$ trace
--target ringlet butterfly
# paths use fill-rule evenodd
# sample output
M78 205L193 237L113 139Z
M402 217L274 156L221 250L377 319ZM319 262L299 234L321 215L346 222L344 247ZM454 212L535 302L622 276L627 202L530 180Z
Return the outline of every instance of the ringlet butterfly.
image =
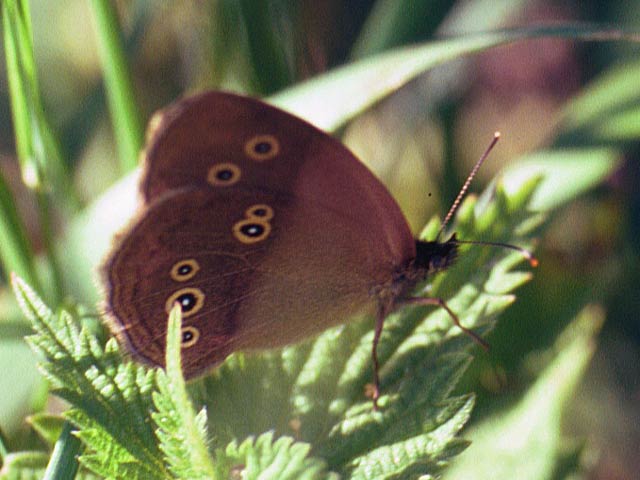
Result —
M455 324L484 346L484 341L460 324L457 317L440 298L411 297L413 287L428 276L452 264L460 243L453 235L447 242L414 240L403 213L381 182L342 144L305 121L258 100L233 94L211 91L180 100L154 117L149 130L140 189L143 204L139 215L118 239L103 268L107 310L117 335L137 359L155 365L163 365L168 313L176 302L182 307L182 359L185 378L192 378L207 371L235 351L273 348L293 343L342 322L367 307L375 306L377 319L372 349L374 372L374 408L379 394L377 345L386 316L404 304L437 305L446 309ZM473 175L497 140L497 136L468 179L440 229L452 216Z

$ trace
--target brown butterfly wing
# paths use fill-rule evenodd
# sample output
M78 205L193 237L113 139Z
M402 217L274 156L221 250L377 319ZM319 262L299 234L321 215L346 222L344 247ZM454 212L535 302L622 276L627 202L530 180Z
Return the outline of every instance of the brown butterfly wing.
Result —
M167 312L176 300L184 306L183 344L185 375L194 376L239 349L266 348L287 344L346 320L349 315L371 302L378 287L386 285L415 258L415 244L401 211L386 189L344 146L306 122L259 101L230 94L210 92L177 103L157 119L150 135L141 189L146 206L137 222L124 234L104 266L109 308L121 333L136 355L155 364L163 364Z
M105 283L108 287L107 308L115 324L115 332L130 348L134 355L152 364L163 365L166 339L166 327L170 297L183 289L194 288L188 271L179 272L180 262L195 272L194 279L215 266L214 274L220 274L221 278L212 277L207 281L217 281L216 289L207 296L208 303L217 303L220 319L229 318L232 307L224 304L236 287L234 272L240 272L244 269L234 254L233 244L225 244L222 233L202 227L206 225L200 212L194 212L192 206L207 207L203 200L215 200L213 195L203 199L202 191L185 189L171 192L149 206L130 230L121 237L104 266ZM208 325L210 363L221 361L229 353L228 345L235 328L227 322L219 321ZM224 215L225 210L219 205L208 213L213 224L221 224L228 217ZM183 361L186 366L195 360L193 350L183 349ZM195 322L199 327L199 316L189 317L185 313L184 324Z
M242 185L272 191L290 192L303 160L310 157L309 150L315 133L298 119L254 99L220 92L209 92L182 100L155 115L151 123L145 159L145 172L141 185L142 196L149 201L172 189L184 187L208 186L207 177L212 165L231 163L239 166L242 170ZM266 155L247 156L246 147L250 140L274 134L278 141L277 149ZM257 169L253 168L258 162L269 167ZM287 161L272 161L277 158Z
M373 236L371 248L376 250L382 262L396 264L415 257L414 241L403 214L384 186L345 146L309 123L259 100L222 92L207 92L178 102L156 116L149 133L149 144L145 157L145 172L140 186L144 200L150 201L169 190L184 187L210 187L209 176L216 166L235 164L242 170L237 186L294 195L309 202L350 216L360 225L366 227L361 234ZM276 146L265 154L258 154L249 147L262 139L275 142Z
M172 192L153 203L136 224L121 240L105 267L108 284L112 285L107 300L119 333L137 356L153 364L164 365L167 312L181 293L193 300L186 303L183 325L183 364L186 377L191 377L203 372L236 350L268 348L288 344L323 330L346 319L369 302L371 287L387 278L389 273L384 266L379 266L375 253L369 249L370 240L361 234L361 227L349 218L292 196L277 193L248 191L240 188L215 192L204 189L185 189ZM247 236L240 230L248 225L247 234L251 234L251 221L258 226L266 226L260 236ZM262 217L247 215L264 211L268 214Z

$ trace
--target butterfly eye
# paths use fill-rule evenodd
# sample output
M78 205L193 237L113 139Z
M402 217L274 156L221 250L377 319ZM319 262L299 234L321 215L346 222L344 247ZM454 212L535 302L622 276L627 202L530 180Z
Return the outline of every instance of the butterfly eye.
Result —
M194 277L199 270L200 267L195 259L189 259L185 260L182 260L174 264L171 270L171 278L179 282L183 282L188 280Z
M199 341L200 333L198 329L192 326L187 326L182 328L182 332L181 347L184 348L188 348L194 345Z
M241 169L236 164L224 162L226 163L220 163L213 166L208 170L207 179L208 183L214 186L229 186L238 182L241 176Z
M246 155L253 160L260 161L268 160L278 155L280 148L278 140L273 135L257 135L246 142L244 149Z
M245 214L247 218L258 218L262 220L268 220L272 219L274 215L274 211L269 205L263 204L257 204L259 205L254 205L250 207L246 210Z
M175 303L179 304L181 308L183 319L193 315L199 311L204 304L205 294L198 288L187 287L174 292L167 300L165 306L165 311L169 314Z

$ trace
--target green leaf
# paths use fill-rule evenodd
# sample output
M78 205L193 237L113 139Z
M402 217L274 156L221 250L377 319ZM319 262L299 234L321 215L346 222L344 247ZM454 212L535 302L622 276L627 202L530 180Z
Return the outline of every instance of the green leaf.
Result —
M525 181L534 176L541 176L540 185L531 201L530 208L539 211L547 211L561 206L576 198L580 194L605 180L615 169L620 163L621 152L613 148L579 148L567 149L559 148L555 150L539 151L526 156L512 166L508 167L503 174L503 182L510 190L517 189Z
M252 438L247 439L240 444L234 441L229 444L224 451L218 451L216 457L221 464L226 464L228 473L226 478L233 478L233 474L238 475L247 480L270 478L281 480L336 480L340 478L334 473L327 472L325 463L320 459L309 456L311 446L305 443L297 442L288 437L281 437L275 440L273 432L267 432L256 439Z
M598 308L590 307L585 309L560 337L555 348L555 358L521 400L507 412L502 411L485 420L468 434L473 444L446 473L445 479L484 479L489 478L497 480L518 478L520 480L553 478L559 464L564 463L567 456L562 453L568 440L563 438L561 429L563 412L572 405L576 388L594 351L594 337L603 323L603 314Z
M28 417L27 420L33 429L37 432L39 436L49 444L53 445L60 435L62 431L64 420L62 417L46 413L38 413Z
M8 455L4 460L0 474L0 480L42 480L49 457L49 455L43 452L20 452Z
M71 316L64 311L57 315L47 308L31 288L15 275L12 283L19 303L26 315L32 322L36 333L27 339L32 347L44 360L41 364L42 370L53 385L56 394L70 402L75 407L64 415L82 430L77 434L87 446L87 452L80 457L80 462L96 472L116 478L139 478L143 479L164 478L168 475L155 436L149 417L149 412L152 406L151 392L155 387L155 371L132 363L124 363L117 343L112 339L103 347L87 329L81 328Z
M355 459L352 463L353 470L349 473L351 479L389 479L410 478L414 476L437 476L448 463L449 459L459 454L468 446L468 442L456 438L457 434L468 420L473 406L473 400L470 396L451 417L436 429L429 433L420 435L395 443L375 449Z
M151 415L158 427L156 433L160 441L160 447L166 456L170 469L176 478L209 480L219 478L216 474L207 449L207 411L203 409L196 415L187 394L181 366L181 311L179 306L175 306L170 313L167 332L166 373L159 371L157 377L159 391L154 393L153 398L156 409Z
M402 44L415 43L430 37L448 35L459 32L477 32L493 30L502 26L510 20L522 14L523 7L526 7L526 0L477 0L456 5L452 9L449 1L397 0L376 0L352 48L352 58L359 58L384 51Z
M577 144L596 145L608 144L612 145L623 142L635 142L640 135L640 99L635 80L640 74L640 61L636 60L619 63L615 65L585 88L580 95L568 104L563 114L562 121L563 132L556 143L561 146L570 147Z
M423 40L427 38L442 20L448 9L447 2L427 2L419 0L376 0L352 48L351 57L356 58L362 58L409 42L414 43L419 39Z
M42 452L22 452L9 454L4 460L3 466L0 470L0 480L40 480L44 479L45 469L50 456L46 453ZM99 477L85 471L81 471L75 476L75 480L99 480Z
M590 40L619 40L640 41L634 32L627 33L611 29L603 29L597 26L571 25L534 27L492 32L476 33L424 43L414 46L399 48L352 63L298 84L270 98L271 102L280 107L308 120L320 128L329 131L335 131L349 120L397 90L420 74L445 62L501 45L536 38L548 37Z
M116 343L112 339L104 347L65 312L55 315L17 278L13 285L21 305L33 322L36 333L29 341L47 360L42 366L57 393L75 406L66 415L79 429L78 435L88 448L80 459L82 465L99 474L116 478L162 478L172 474L179 478L225 478L243 465L249 477L265 470L298 479L304 470L324 478L329 470L348 478L360 478L372 471L384 478L399 478L421 474L435 475L467 444L455 437L467 419L473 402L470 397L451 397L452 390L468 363L472 341L460 332L443 309L408 308L387 318L379 346L382 385L381 410L376 413L365 393L372 378L371 361L372 323L367 319L324 332L316 341L256 355L234 354L209 376L190 385L194 404L205 407L198 416L192 410L180 372L180 324L173 313L169 326L166 375L129 363L125 365ZM514 300L509 290L527 280L528 274L514 270L524 258L492 247L465 246L453 268L433 279L429 296L442 296L466 326L483 334L492 328L498 315ZM535 194L537 181L535 176L513 194L500 186L487 202L469 196L462 206L454 227L464 237L519 242L534 234L538 216L523 209ZM149 413L152 395L156 411L152 417L160 427L154 436ZM209 452L214 452L215 464L210 463ZM214 436L207 441L207 428ZM221 455L230 446L232 454ZM160 391L152 393L157 382Z
M145 480L163 479L170 478L168 472L160 465L134 455L128 445L122 442L125 432L111 434L112 429L95 421L80 408L76 408L67 411L65 415L79 427L78 436L87 447L88 451L83 454L79 460L84 467L95 473L108 478L118 479ZM131 442L136 442L136 438L131 438ZM112 421L117 420L114 415ZM155 445L149 446L155 449Z
M13 289L20 307L26 317L32 322L34 329L40 333L46 334L49 331L48 322L53 322L53 313L38 296L33 289L18 276L12 273L11 280Z
M52 188L59 194L58 199L62 202L70 202L73 207L76 197L70 187L70 180L51 129L45 116L40 95L33 46L33 37L29 2L24 0L6 0L1 3L8 77L17 151L25 183L31 188L40 189Z

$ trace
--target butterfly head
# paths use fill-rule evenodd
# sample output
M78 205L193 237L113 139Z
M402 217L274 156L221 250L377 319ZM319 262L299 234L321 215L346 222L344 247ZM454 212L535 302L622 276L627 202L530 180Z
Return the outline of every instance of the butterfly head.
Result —
M456 258L458 253L458 243L454 233L449 239L443 242L437 241L426 241L416 240L416 257L414 261L414 267L418 270L423 270L425 275L431 274L445 269L452 265Z

